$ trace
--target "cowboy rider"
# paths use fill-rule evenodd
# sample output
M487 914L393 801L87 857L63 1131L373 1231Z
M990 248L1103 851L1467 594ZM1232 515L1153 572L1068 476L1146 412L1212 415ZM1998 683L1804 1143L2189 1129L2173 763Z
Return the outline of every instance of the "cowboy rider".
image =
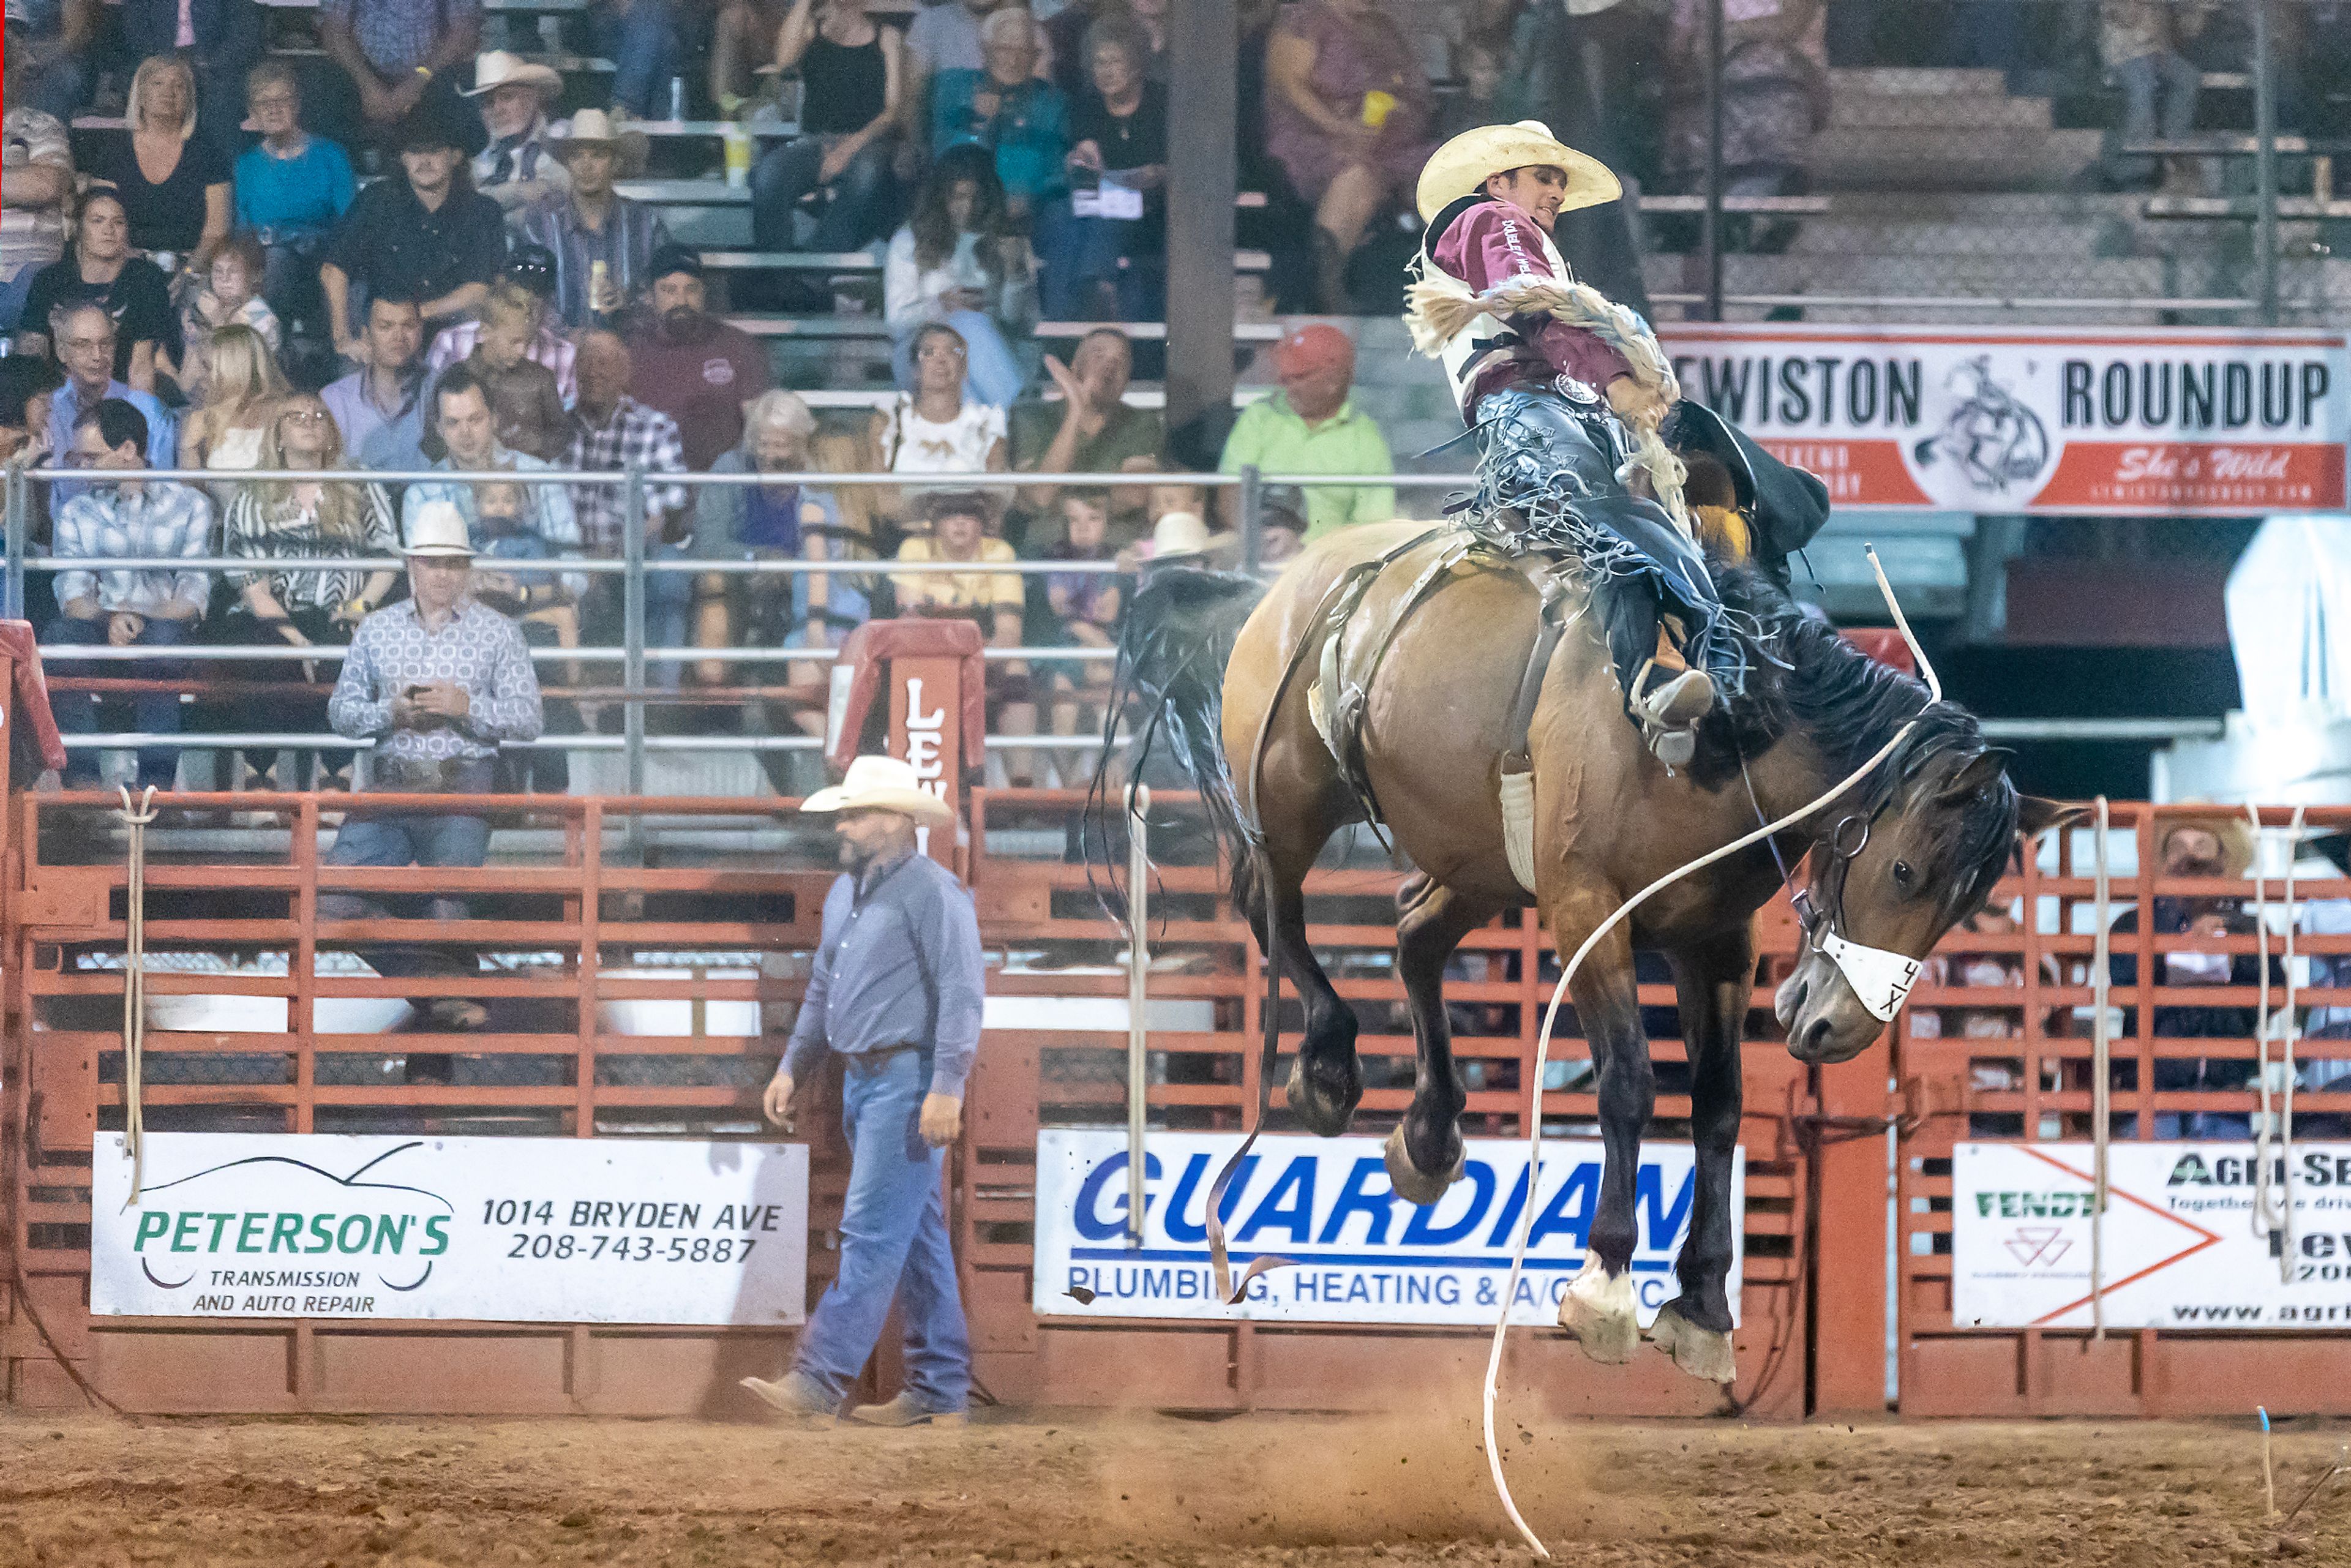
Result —
M1596 600L1631 716L1661 761L1680 767L1695 753L1695 727L1714 706L1719 675L1735 678L1738 654L1720 627L1721 606L1681 500L1682 466L1665 447L1659 430L1679 393L1670 363L1641 318L1577 282L1551 238L1559 214L1618 199L1622 186L1604 164L1559 142L1540 122L1474 129L1446 142L1425 167L1416 195L1426 233L1407 319L1420 350L1441 360L1481 458L1475 517L1514 550L1548 547L1570 549L1618 590Z

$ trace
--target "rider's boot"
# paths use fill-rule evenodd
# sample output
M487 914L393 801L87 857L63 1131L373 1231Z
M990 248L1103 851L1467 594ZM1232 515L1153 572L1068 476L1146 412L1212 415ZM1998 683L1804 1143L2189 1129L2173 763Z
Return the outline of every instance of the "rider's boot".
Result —
M1652 658L1636 673L1632 712L1642 727L1645 741L1656 758L1669 768L1686 768L1695 755L1697 725L1713 709L1716 695L1714 684L1703 669L1667 670Z

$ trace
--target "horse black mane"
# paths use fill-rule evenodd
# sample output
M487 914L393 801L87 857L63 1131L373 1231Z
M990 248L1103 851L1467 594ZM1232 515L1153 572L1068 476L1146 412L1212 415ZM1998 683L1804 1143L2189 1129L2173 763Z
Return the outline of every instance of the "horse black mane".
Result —
M1898 747L1851 797L1851 806L1873 816L1926 776L1946 780L1988 749L1978 720L1956 703L1933 701L1926 685L1868 656L1825 622L1806 614L1773 578L1752 565L1709 562L1719 593L1748 643L1751 671L1746 692L1709 721L1708 731L1727 773L1736 774L1739 757L1753 758L1792 730L1803 734L1821 752L1834 778L1848 775L1886 746L1907 723L1917 722ZM1951 823L1949 848L1955 865L1972 869L2002 863L2017 831L2018 793L2002 777L2000 788L1978 791Z

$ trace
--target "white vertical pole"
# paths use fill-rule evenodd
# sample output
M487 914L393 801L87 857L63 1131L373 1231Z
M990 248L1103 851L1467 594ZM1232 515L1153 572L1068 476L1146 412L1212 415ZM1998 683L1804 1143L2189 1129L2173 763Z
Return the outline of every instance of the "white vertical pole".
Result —
M1127 792L1129 957L1129 1093L1128 1234L1130 1245L1140 1246L1144 1236L1147 1113L1147 1045L1146 1004L1149 959L1147 917L1149 864L1145 825L1150 801L1148 787L1136 782Z

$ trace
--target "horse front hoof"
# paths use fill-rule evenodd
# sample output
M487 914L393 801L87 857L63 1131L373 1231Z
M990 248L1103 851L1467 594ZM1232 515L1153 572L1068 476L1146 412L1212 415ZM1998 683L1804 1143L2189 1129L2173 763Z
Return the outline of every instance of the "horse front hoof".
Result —
M1624 1364L1632 1359L1641 1339L1629 1270L1611 1279L1595 1259L1589 1259L1562 1298L1558 1320L1562 1328L1581 1345L1589 1359L1606 1364Z
M1359 1078L1336 1083L1317 1081L1308 1073L1306 1057L1302 1054L1295 1058L1285 1091L1288 1105L1312 1134L1328 1137L1341 1135L1347 1131L1363 1091Z
M1735 1382L1736 1367L1731 1335L1698 1326L1681 1314L1677 1301L1666 1303L1661 1309L1649 1333L1653 1343L1670 1354L1676 1365L1687 1375L1725 1386Z
M1440 1176L1423 1173L1412 1161L1406 1148L1402 1124L1393 1128L1383 1147L1385 1167L1395 1194L1417 1206L1426 1207L1435 1204L1453 1183L1461 1179L1466 1166L1466 1155L1457 1132L1452 1138L1454 1155L1449 1170Z

